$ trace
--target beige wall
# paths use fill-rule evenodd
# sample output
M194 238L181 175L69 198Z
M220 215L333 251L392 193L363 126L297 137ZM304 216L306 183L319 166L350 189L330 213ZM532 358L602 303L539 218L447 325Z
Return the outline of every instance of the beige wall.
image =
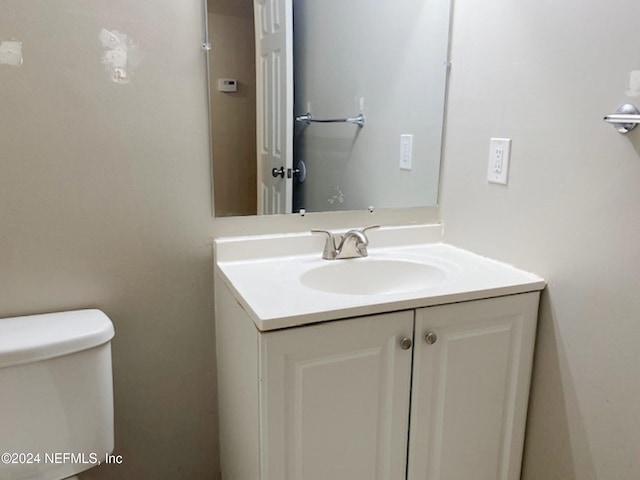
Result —
M111 317L117 330L113 348L116 424L116 452L125 458L122 466L102 466L86 474L86 479L214 479L217 471L211 244L208 231L211 210L204 53L202 49L202 4L198 1L141 1L137 2L65 0L4 0L0 17L0 41L12 39L23 43L23 66L0 65L0 317L98 306ZM102 28L126 34L128 83L114 83L113 70L103 63L106 50L99 39Z
M123 466L98 468L85 476L97 479L190 479L217 478L210 236L380 223L407 223L438 218L438 209L211 220L204 70L200 2L84 2L72 0L61 2L6 0L0 20L0 40L22 40L25 59L22 66L0 65L0 146L0 316L89 307L100 307L113 318L118 333L113 343L116 407L116 451L126 457ZM636 480L640 467L637 447L640 443L639 294L640 188L640 133L621 136L600 119L630 94L630 72L640 70L639 41L634 22L640 13L640 5L632 0L600 4L461 0L455 6L452 76L441 203L447 240L544 275L551 282L543 301L523 478L527 480ZM128 84L115 83L104 61L99 35L102 28L129 34L132 50ZM507 188L485 183L489 136L513 137L511 181Z
M214 171L214 179L215 211L217 216L244 215L256 214L257 208L256 107L255 39L253 13L253 0L209 0L209 29L212 48L210 55L210 77L212 148ZM238 83L238 91L234 93L218 92L217 83L218 78L235 78Z
M639 1L627 0L617 2L464 0L455 1L451 77L441 203L446 241L503 260L545 276L550 283L542 301L523 480L634 480L640 478L640 221L640 131L623 137L601 119L625 101L640 102L637 82L630 82L631 72L640 70ZM493 136L513 138L509 187L486 183L489 139Z

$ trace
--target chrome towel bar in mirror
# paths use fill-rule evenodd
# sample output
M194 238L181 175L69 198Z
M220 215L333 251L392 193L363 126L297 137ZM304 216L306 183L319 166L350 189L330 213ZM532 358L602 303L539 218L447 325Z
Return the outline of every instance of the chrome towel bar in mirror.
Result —
M309 111L308 113L296 117L295 120L298 122L302 122L308 125L311 123L349 123L356 124L360 128L364 127L365 122L365 118L363 114L360 114L355 117L344 118L330 119L315 119Z
M625 104L618 107L615 113L604 116L604 121L614 125L618 132L623 133L627 133L633 130L640 122L640 110L635 106L631 104Z

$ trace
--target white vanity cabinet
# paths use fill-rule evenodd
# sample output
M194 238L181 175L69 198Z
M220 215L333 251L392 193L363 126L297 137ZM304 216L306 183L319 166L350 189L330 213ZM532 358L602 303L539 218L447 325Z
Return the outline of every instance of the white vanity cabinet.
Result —
M216 319L222 480L506 480L519 479L539 293L533 292L331 321L278 330L260 332L226 285L216 282Z

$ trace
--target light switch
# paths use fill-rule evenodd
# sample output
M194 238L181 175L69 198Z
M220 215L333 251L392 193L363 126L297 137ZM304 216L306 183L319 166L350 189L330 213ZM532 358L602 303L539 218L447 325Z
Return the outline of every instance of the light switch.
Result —
M488 167L487 178L488 182L507 185L508 181L508 176L510 153L511 139L501 138L490 138L490 147Z

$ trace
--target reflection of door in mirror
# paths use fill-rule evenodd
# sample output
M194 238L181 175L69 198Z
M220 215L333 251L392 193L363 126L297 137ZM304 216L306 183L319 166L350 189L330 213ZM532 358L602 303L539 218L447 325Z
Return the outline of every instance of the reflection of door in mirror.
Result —
M291 155L292 67L291 48L291 0L208 0L208 26L211 45L209 77L215 215L220 216L247 215L259 213L291 213L292 200L290 170L292 162Z
M256 84L253 0L208 0L208 16L209 38L212 45L210 56L209 78L212 145L215 212L216 216L251 215L257 213L256 142ZM235 90L230 84L224 80L235 80Z
M257 113L258 184L258 213L263 214L292 213L292 159L293 65L292 29L293 25L292 0L255 0L256 45Z

